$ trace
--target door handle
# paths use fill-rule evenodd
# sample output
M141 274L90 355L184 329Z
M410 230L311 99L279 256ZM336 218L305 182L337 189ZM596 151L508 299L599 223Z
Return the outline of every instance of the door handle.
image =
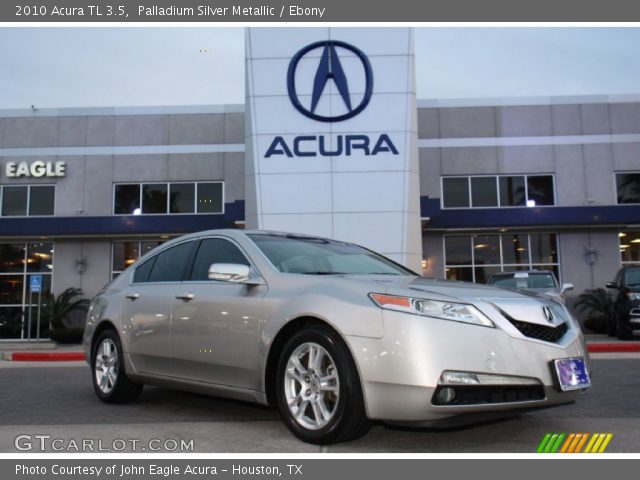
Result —
M125 295L125 297L133 301L135 301L138 297L139 299L140 294L137 292L136 292L129 294Z
M176 299L180 299L184 301L189 301L191 300L196 296L192 293L186 293L184 294L176 295Z

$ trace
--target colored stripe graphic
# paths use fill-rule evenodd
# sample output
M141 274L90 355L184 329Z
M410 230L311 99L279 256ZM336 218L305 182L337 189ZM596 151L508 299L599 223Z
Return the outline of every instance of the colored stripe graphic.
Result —
M598 453L603 453L606 449L613 436L613 433L596 433L592 434L586 433L546 433L537 448L537 453ZM586 446L583 450L586 442Z

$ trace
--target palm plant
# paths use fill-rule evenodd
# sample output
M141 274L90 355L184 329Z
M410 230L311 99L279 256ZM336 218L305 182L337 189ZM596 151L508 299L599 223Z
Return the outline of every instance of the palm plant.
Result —
M87 311L90 303L86 298L75 299L82 294L82 290L74 287L69 287L57 296L49 295L42 306L42 315L44 320L50 323L52 330L66 330L70 328L65 321L70 314L75 311Z
M589 289L580 294L574 306L575 310L581 313L586 313L588 316L584 323L585 327L597 333L607 333L611 334L610 330L612 325L610 320L613 310L613 303L605 289L601 288Z
M573 307L580 313L587 313L594 317L609 317L612 309L612 302L605 289L601 288L595 289L588 289L579 296Z

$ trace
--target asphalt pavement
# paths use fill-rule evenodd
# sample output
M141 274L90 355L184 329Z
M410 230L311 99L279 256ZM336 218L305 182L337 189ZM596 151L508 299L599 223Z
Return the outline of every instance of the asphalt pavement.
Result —
M593 356L593 387L574 404L522 414L512 418L450 430L400 428L377 424L362 438L353 442L325 447L309 445L295 439L282 424L276 410L252 404L146 386L137 402L121 405L107 405L97 399L92 388L88 366L83 362L0 362L0 452L17 452L16 438L21 436L22 447L32 445L30 452L39 452L42 444L47 452L52 450L51 440L58 439L56 446L72 453L74 444L87 439L105 451L148 451L150 438L157 440L156 447L169 439L168 450L182 440L188 451L223 453L250 452L334 452L455 453L460 452L533 453L546 432L614 433L606 452L640 452L640 420L636 403L640 387L640 376L636 375L640 354L599 354ZM47 439L36 441L36 435L44 435Z

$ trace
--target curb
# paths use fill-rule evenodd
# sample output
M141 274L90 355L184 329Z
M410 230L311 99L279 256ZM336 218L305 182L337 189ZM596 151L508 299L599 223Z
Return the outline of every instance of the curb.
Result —
M606 343L591 343L587 344L588 350L591 353L623 353L640 352L640 343Z
M3 354L4 360L13 361L85 361L85 356L83 352L35 352L23 351L21 352L6 352ZM640 342L628 343L615 343L596 342L587 344L589 353L627 353L640 352Z
M85 356L83 352L10 352L4 354L4 359L11 361L85 361Z

